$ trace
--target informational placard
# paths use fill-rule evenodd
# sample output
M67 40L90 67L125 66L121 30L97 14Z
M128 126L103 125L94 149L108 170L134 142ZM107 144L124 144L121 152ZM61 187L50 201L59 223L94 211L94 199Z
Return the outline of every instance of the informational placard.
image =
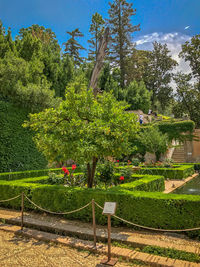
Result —
M109 215L107 214L111 215L114 215L116 210L116 202L105 202L104 205L103 214Z

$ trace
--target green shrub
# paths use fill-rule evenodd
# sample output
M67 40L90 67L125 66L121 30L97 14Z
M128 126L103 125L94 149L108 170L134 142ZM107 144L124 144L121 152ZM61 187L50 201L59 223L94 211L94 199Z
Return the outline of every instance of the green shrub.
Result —
M28 111L24 109L13 106L11 103L0 101L0 160L0 172L17 171L24 170L39 169L47 167L47 162L45 158L37 149L32 139L33 135L33 132L29 130L22 127L23 122L27 119Z
M114 174L114 163L111 162L107 160L102 164L98 164L96 174L97 172L95 179L95 184L101 183L101 182L105 184L105 186L109 185L113 182Z
M138 171L139 174L145 174L158 175L162 175L166 178L171 179L183 179L194 173L194 166L192 165L184 165L180 166L175 166L175 168L163 168L155 167L143 167L139 170Z

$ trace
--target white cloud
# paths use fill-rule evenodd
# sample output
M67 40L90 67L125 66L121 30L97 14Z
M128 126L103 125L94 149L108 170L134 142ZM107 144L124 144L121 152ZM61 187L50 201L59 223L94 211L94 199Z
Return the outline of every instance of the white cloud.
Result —
M190 28L190 26L187 26L183 29L186 30Z
M138 38L135 43L136 43L136 47L137 49L146 50L152 50L153 48L153 42L156 41L162 44L167 44L167 46L171 53L173 59L175 59L178 63L178 67L177 65L176 71L181 71L185 73L189 73L190 69L189 64L182 59L178 56L181 50L181 45L190 40L192 38L188 35L176 32L172 33L161 33L155 32L153 33L138 37Z

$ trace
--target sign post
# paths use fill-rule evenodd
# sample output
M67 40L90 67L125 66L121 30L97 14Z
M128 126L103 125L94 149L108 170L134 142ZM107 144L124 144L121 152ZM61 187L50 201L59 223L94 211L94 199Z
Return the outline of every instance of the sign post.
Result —
M114 266L116 264L117 260L111 258L111 215L114 215L116 210L116 202L105 202L104 205L103 214L108 216L108 229L107 227L108 233L108 255L107 259L103 259L101 262L101 264L112 266Z

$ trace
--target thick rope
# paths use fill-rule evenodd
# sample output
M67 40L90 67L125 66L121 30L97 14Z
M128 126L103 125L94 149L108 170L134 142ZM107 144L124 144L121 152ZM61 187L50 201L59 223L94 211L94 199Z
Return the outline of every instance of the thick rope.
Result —
M18 196L5 200L0 200L0 203L5 202L6 202L16 199L22 195L18 195Z
M72 211L66 212L53 212L45 209L39 206L33 202L25 195L26 199L32 204L39 209L45 212L58 215L65 215L73 213L80 211L85 208L89 206L91 203L92 202L90 202L84 206L78 209Z
M155 231L166 232L182 232L191 231L200 230L200 227L194 228L184 229L182 230L178 229L172 230L164 229L160 229L149 227L139 225L126 220L122 218L115 215L111 215L115 218L124 222L128 224L130 224L134 226L149 230ZM103 210L103 207L102 207L97 203L95 201L96 206Z

